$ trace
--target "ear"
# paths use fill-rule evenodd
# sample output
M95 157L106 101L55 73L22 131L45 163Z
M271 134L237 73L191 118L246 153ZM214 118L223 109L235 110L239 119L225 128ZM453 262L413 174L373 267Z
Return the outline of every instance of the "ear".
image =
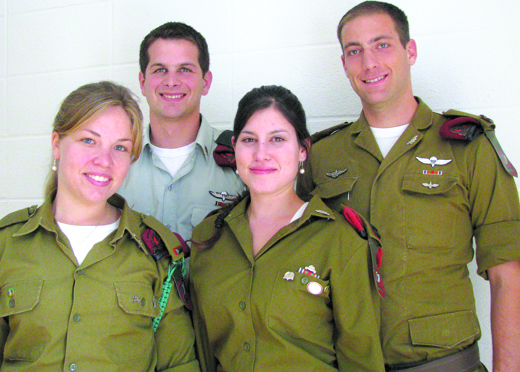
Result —
M208 70L204 76L203 79L205 83L204 88L202 92L203 97L204 96L208 94L212 81L212 75L211 71Z
M231 141L233 149L235 150L236 146L236 140L235 136L232 136Z
M60 158L60 151L59 147L60 141L60 137L58 133L59 132L53 131L51 138L51 144L53 156L54 159L59 160Z
M344 52L341 56L342 65L345 72L346 72L345 57Z
M417 47L416 43L414 39L410 39L407 44L406 49L408 57L408 63L410 66L415 64L417 57Z
M139 72L139 81L142 95L145 96L145 90L144 86L145 80L145 75L141 72Z
M307 148L310 149L311 145L310 138L305 139L305 141L307 145L307 147L303 146L300 146L300 150L299 161L303 161L302 162L306 160L308 156L308 153Z

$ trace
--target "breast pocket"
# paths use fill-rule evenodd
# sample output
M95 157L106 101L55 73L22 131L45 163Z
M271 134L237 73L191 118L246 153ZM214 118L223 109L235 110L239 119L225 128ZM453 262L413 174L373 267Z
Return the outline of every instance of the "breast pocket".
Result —
M33 311L40 301L40 297L43 286L43 279L37 279L33 280L8 282L1 287L0 292L0 317L7 318L10 327L8 337L4 349L4 360L34 362L41 356L50 337L47 329L38 320L38 314L34 314Z
M158 299L154 297L153 289L149 283L133 282L115 282L115 287L117 307L112 318L108 348L111 358L117 363L126 363L151 357L154 347L154 334L152 326L152 317L160 317L160 309L158 303Z
M402 189L405 195L404 202L406 233L409 248L450 248L468 244L464 240L471 232L471 224L469 218L469 203L463 187L459 182L459 178L454 175L435 176L418 174L405 174L403 178Z
M269 308L268 323L269 327L292 337L306 340L321 341L321 343L330 343L330 338L333 333L333 316L330 304L330 290L328 281L290 270L281 270L278 274L275 283Z

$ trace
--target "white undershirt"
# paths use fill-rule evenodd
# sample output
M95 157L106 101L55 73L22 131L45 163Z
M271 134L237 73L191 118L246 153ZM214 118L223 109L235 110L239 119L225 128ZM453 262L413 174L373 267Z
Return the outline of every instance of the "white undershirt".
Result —
M71 225L59 222L58 225L62 231L67 237L71 245L71 247L79 265L81 265L87 255L93 247L96 244L106 238L109 234L117 229L119 225L120 219L119 219L113 223L107 225L91 226L85 226Z
M291 223L296 220L300 218L303 214L306 208L309 203L310 202L305 202L299 209L292 218L290 222Z
M383 157L385 157L399 138L405 131L409 124L405 124L400 126L388 128L380 128L370 127L377 142Z
M155 155L159 157L166 167L171 176L174 177L180 169L188 157L194 152L197 144L193 142L185 146L178 148L171 149L163 148L158 147L152 144L150 144L152 150Z

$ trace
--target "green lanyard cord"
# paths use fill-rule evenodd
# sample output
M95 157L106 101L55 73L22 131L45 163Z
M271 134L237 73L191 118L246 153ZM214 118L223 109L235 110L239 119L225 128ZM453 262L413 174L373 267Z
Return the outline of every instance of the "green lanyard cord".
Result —
M163 286L160 301L159 299L159 304L161 312L159 317L154 317L152 322L154 331L155 333L163 316L164 311L169 298L172 286L172 277L175 270L180 266L181 272L184 274L186 270L184 262L184 257L182 259L175 262L170 262L168 269L168 273Z

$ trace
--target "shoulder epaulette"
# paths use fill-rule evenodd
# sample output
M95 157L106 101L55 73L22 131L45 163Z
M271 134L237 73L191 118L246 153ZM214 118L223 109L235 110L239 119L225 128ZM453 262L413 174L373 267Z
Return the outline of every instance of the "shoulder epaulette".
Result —
M236 169L235 155L232 143L233 131L229 130L224 130L219 136L216 140L217 146L213 152L213 156L217 164L222 167L228 167Z
M15 224L28 221L31 216L35 213L37 209L37 205L33 205L33 206L16 211L9 214L4 217L0 220L0 228L2 228Z
M513 165L509 160L498 141L495 134L495 125L493 120L483 115L478 116L455 110L449 110L442 113L447 119L440 128L440 134L443 138L467 141L473 141L479 135L484 133L494 148L505 170L514 177L518 177L518 173Z
M340 124L326 129L315 133L311 135L311 144L313 144L324 138L332 135L338 132L344 128L352 124L352 122L346 122L341 124Z
M353 226L356 231L363 239L367 240L371 254L372 268L375 283L380 296L383 298L385 297L385 289L380 270L382 263L382 258L383 252L380 235L376 228L362 217L353 209L345 206L343 209L343 214L348 222Z

